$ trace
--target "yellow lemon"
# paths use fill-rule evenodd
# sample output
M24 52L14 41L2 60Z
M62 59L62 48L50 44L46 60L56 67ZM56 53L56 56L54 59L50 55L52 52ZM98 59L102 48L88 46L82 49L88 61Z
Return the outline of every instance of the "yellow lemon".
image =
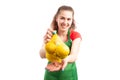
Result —
M49 61L53 62L57 62L55 61L60 62L61 62L63 58L67 57L68 56L70 51L68 46L66 45L65 44L56 33L57 32L53 33L53 35L51 39L48 43L47 42L45 46L46 52L46 57Z
M46 51L50 54L53 54L56 48L56 45L54 44L55 43L50 42L46 43L45 47Z
M62 62L62 60L61 59L57 57L52 54L46 53L46 58L51 62Z
M56 51L56 55L62 59L66 57L67 55L68 57L69 51L69 50L68 46L67 46L63 44L59 45L57 45L56 49L55 53Z

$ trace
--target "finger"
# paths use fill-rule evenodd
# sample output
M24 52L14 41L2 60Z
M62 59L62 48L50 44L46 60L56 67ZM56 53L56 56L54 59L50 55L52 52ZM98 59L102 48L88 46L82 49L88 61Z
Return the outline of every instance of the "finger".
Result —
M43 37L44 39L44 43L45 43L49 42L52 36L51 35L46 33L47 34Z
M61 65L60 67L58 63L56 67L56 64L53 64L52 68L48 70L51 71L59 71L61 69Z
M52 36L53 35L51 30L48 29L47 33L46 34L50 36Z
M44 37L44 40L49 39L52 37L53 36L51 36L48 34L47 33Z
M53 32L54 30L52 28L48 28L49 31Z
M44 40L44 42L45 44L51 40L52 39L48 39Z
M51 39L52 36L53 35L49 33L45 36L50 39Z
M51 72L54 71L55 67L54 64L50 64L49 72L50 70Z
M65 67L67 66L67 62L63 61L62 71L64 71Z

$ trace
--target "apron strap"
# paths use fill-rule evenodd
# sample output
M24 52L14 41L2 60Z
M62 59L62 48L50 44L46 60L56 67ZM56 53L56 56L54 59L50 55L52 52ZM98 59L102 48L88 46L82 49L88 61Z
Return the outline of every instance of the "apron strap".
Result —
M70 30L68 30L68 36L67 36L68 38L67 42L64 43L69 47L70 50L72 45L72 40L70 38Z

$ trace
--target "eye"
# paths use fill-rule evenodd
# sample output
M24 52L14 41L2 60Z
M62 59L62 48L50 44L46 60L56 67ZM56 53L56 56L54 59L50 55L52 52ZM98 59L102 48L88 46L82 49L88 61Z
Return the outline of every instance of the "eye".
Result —
M69 21L72 19L70 18L66 19Z
M64 20L66 18L62 17L60 19Z

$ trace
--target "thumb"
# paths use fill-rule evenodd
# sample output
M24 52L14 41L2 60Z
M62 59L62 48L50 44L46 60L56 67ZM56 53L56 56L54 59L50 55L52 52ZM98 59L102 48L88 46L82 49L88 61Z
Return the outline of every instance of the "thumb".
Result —
M63 60L63 63L62 70L63 72L66 66L67 66L67 62Z

